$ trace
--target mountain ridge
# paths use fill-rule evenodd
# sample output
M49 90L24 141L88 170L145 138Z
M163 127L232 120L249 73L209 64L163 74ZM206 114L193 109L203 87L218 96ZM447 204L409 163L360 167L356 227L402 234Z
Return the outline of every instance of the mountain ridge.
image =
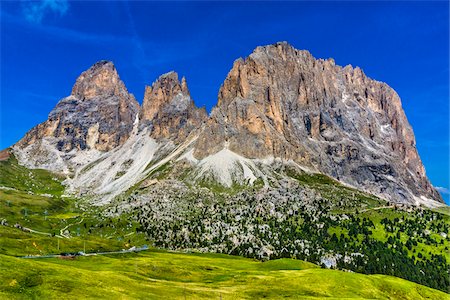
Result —
M258 260L290 258L312 262L324 268L333 268L358 273L391 275L413 281L448 293L449 207L435 198L416 150L414 136L403 112L398 94L386 85L370 79L358 68L336 66L333 60L317 60L307 51L295 49L285 42L257 48L248 58L236 60L220 89L217 105L208 117L204 109L196 107L186 81L173 71L162 75L146 88L143 104L139 105L120 79L112 62L102 61L95 64L78 78L70 95L59 102L46 121L30 131L23 140L0 154L0 192L4 206L0 219L5 234L3 251L9 255L70 253L77 261L89 253L128 249L119 253L128 253L145 245L173 251L232 254ZM27 284L25 279L14 282L18 289ZM33 238L33 245L24 246L25 240Z
M120 79L112 62L102 61L95 64L77 79L70 96L60 101L49 116L49 120L35 127L13 146L14 152L22 163L30 167L39 167L76 175L66 182L74 182L87 166L109 163L102 170L114 169L116 173L106 177L111 178L103 186L114 186L115 182L129 178L134 178L113 195L116 196L147 176L149 164L166 159L175 163L186 162L194 169L190 177L201 178L213 173L220 184L229 185L234 181L246 182L273 175L268 170L274 160L292 161L307 169L325 174L346 184L395 202L434 205L443 200L428 180L416 149L414 135L401 107L401 101L396 92L384 83L370 79L358 68L336 66L333 60L315 59L307 50L297 50L285 42L258 47L245 59L236 60L219 91L218 100L209 117L204 108L198 108L192 99L185 78L179 81L178 74L172 71L162 75L150 86L146 87L143 103L139 105ZM111 158L118 153L129 153L118 168ZM112 112L107 101L119 106L118 112ZM105 193L101 187L96 193ZM87 184L88 177L81 182Z

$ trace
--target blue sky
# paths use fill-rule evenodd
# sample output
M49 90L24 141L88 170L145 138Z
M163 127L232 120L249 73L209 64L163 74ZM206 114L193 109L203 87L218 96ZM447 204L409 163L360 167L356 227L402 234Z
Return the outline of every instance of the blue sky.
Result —
M449 9L447 1L437 2L248 2L98 2L82 1L78 2L48 0L33 2L0 2L1 24L1 97L0 148L8 147L22 137L26 131L38 123L44 121L58 100L68 95L78 75L99 59L113 60L128 89L141 103L145 86L150 84L161 74L173 70L186 77L192 95L197 105L206 106L208 110L216 103L218 90L235 59L249 55L256 46L282 41L287 41L297 48L309 50L316 58L333 57L337 64L360 66L368 76L388 83L399 93L407 116L415 132L419 151L430 179L435 186L449 189Z

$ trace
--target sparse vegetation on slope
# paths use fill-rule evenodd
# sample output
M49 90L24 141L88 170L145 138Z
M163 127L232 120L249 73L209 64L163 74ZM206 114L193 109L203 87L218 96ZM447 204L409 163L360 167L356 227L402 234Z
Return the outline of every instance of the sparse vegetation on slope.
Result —
M58 176L46 170L38 169L29 169L19 164L16 158L12 153L8 159L0 161L0 188L11 188L37 194L45 194L55 196L61 196L64 190L64 186L61 183L61 178Z
M364 273L382 273L401 276L445 291L449 256L444 252L450 241L440 233L448 233L449 216L421 209L410 212L404 209L382 208L386 203L372 196L340 186L323 178L302 174L298 186L289 181L275 189L259 186L234 190L189 187L180 182L163 179L156 184L133 191L109 206L93 207L85 200L62 197L62 186L56 177L44 170L31 187L11 181L0 192L0 296L8 299L39 298L54 299L64 297L70 299L99 297L110 298L212 298L233 299L276 298L281 296L316 299L333 297L395 299L448 298L444 293L394 277L378 275L366 275L321 268L311 262ZM39 255L84 252L88 253L126 249L147 244L170 249L227 253L270 261L263 262L233 256L214 254L179 254L153 250L144 253L83 257L78 256L73 259L25 259L12 256ZM1 170L20 176L21 167L14 163L0 165ZM46 180L56 181L45 189L46 193L42 193ZM418 267L426 276L413 277Z
M292 257L313 262L328 268L346 269L361 273L393 275L448 292L449 276L450 217L427 209L394 205L368 194L346 187L323 175L300 173L288 169L280 171L280 178L277 186L231 191L224 189L200 189L171 180L147 188L127 199L118 200L119 211L125 211L134 215L155 246L177 250L192 249L204 252L214 252L238 255L259 259L274 259L284 257ZM286 174L295 180L283 178L282 174Z

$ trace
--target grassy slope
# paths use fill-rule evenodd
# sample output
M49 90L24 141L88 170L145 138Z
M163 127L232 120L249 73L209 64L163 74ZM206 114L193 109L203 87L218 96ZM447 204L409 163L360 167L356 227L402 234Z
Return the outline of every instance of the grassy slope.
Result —
M46 299L116 298L127 299L132 298L159 299L163 297L171 299L238 299L279 298L289 297L303 299L337 298L364 299L450 299L450 295L394 277L379 275L363 275L355 273L321 269L314 265L297 260L285 259L261 263L253 260L223 255L170 253L159 251L146 251L139 254L116 255L78 258L74 260L50 259L29 260L15 258L8 256L0 256L0 296L9 299L31 298Z
M13 155L7 161L0 161L0 186L11 189L0 189L0 221L6 219L8 226L0 226L0 253L17 256L80 251L84 249L89 252L112 250L118 250L131 247L131 245L142 245L146 242L143 234L135 234L136 224L128 220L128 216L124 216L120 219L109 219L100 217L96 209L84 210L77 208L75 199L62 197L64 187L55 175L45 170L30 170L18 164ZM51 235L60 235L60 230L67 226L71 239L59 238ZM17 224L49 235L26 232L13 227Z
M305 299L312 298L364 298L419 299L424 298L447 299L448 295L435 290L394 277L378 275L370 276L339 271L321 269L312 264L296 260L285 259L261 263L248 259L223 255L170 253L154 250L139 254L134 254L88 257L80 257L75 260L47 259L22 259L12 256L81 251L85 245L87 252L107 250L116 250L146 243L143 234L134 234L136 224L129 222L126 215L121 219L104 219L94 210L82 211L76 207L74 199L61 198L63 188L55 176L43 170L30 171L22 167L13 158L5 162L0 162L0 184L17 190L0 190L0 219L6 219L9 226L0 226L0 298L13 299L33 298L40 299L65 298L73 299L88 298L185 298L189 299L208 298L226 299L245 298L253 299L266 297L279 298L283 296ZM59 234L61 229L73 223L69 230L72 237L67 239L26 232L12 226L17 223L40 232Z
M395 237L395 233L388 233L382 226L381 221L384 217L392 220L404 217L411 220L415 217L414 213L410 213L392 208L377 209L373 210L375 208L386 206L386 202L372 195L344 186L338 182L324 175L318 174L300 174L288 169L287 174L296 179L304 185L314 189L320 190L321 194L332 201L338 202L342 199L353 199L356 201L348 201L342 205L342 207L333 211L337 213L347 213L356 217L363 218L367 218L373 222L375 227L372 231L372 237L383 242L387 241L389 236ZM417 246L413 247L417 253L415 253L411 250L408 251L410 257L420 252L424 258L429 258L433 254L443 254L450 264L450 252L444 248L450 248L450 244L448 240L435 233L432 237L440 243L443 239L443 244L438 244L437 246L419 242ZM438 208L432 210L442 214L445 223L450 224L450 206ZM348 237L348 231L340 227L332 227L327 231L331 234L335 233L338 235L343 234ZM400 239L403 243L407 240L407 236L405 232L400 232ZM364 208L356 207L356 203ZM362 240L362 234L359 239Z
M118 250L131 247L131 245L142 245L146 243L144 235L135 233L136 224L128 220L126 216L111 219L98 217L95 210L87 211L82 211L74 206L74 199L66 199L46 197L29 194L21 191L5 190L0 190L0 220L4 219L8 221L8 226L0 226L0 253L17 256L32 255L40 255L52 253L71 252L81 251L85 248L87 252L111 250ZM60 235L60 231L67 226L71 238L65 238L27 232L13 227L16 224L38 231L42 233Z
M28 169L18 164L17 160L12 154L8 159L0 162L0 186L13 188L18 190L30 192L37 194L49 194L59 196L63 193L64 189L60 182L61 178L45 170L37 169Z

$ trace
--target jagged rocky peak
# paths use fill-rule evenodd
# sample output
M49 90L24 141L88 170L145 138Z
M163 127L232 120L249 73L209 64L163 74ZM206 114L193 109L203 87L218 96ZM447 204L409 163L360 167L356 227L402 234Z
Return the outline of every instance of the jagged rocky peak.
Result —
M182 82L179 81L177 72L172 71L162 75L150 86L146 86L144 96L140 117L141 121L152 120L157 113L164 107L172 103L186 106L190 100L190 94L184 76Z
M81 100L93 98L97 96L106 96L121 93L125 87L123 83L120 79L114 64L110 61L103 60L96 63L78 77L74 86L73 87L71 95Z
M196 107L191 97L185 77L180 80L177 73L170 72L161 76L150 86L146 87L142 108L127 90L111 62L101 61L80 75L73 88L71 95L61 100L51 112L48 119L31 130L12 149L22 164L57 171L81 170L90 162L102 158L102 171L93 175L89 172L74 177L74 186L82 187L91 182L100 186L97 193L119 193L145 175L145 167L153 159L173 160L178 154L186 159L198 179L213 174L220 183L249 182L272 175L273 163L297 163L300 167L328 175L344 183L396 202L426 203L432 199L442 202L440 195L431 185L416 149L414 135L403 111L400 98L387 84L368 78L360 68L337 66L333 59L315 59L308 51L298 50L284 42L256 48L247 58L236 60L219 91L217 105L208 117L205 109ZM116 177L127 169L127 175ZM119 156L124 161L116 165Z
M190 95L186 80L183 76L181 83L177 73L173 71L162 75L150 86L146 87L141 111L140 112L140 122L151 127L151 135L155 138L168 138L172 140L180 141L188 136L191 131L200 127L203 122L205 122L208 116L205 109L196 107Z
M124 84L120 79L113 63L108 61L100 61L79 76L73 88L70 96L61 99L49 115L48 120L33 128L15 145L17 149L29 148L35 155L45 157L41 152L52 151L48 148L54 148L58 151L67 152L74 150L96 149L102 151L107 151L123 144L128 138L133 128L133 124L139 109L139 105L132 94L128 93Z
M207 126L197 141L194 157L201 158L212 155L225 148L245 157L256 159L274 157L290 160L364 190L398 202L426 201L430 199L443 200L428 180L416 149L414 135L403 111L400 99L396 92L386 84L368 78L360 68L337 66L332 59L315 59L308 51L298 50L284 42L256 48L246 59L237 59L220 89L218 105L213 110Z

